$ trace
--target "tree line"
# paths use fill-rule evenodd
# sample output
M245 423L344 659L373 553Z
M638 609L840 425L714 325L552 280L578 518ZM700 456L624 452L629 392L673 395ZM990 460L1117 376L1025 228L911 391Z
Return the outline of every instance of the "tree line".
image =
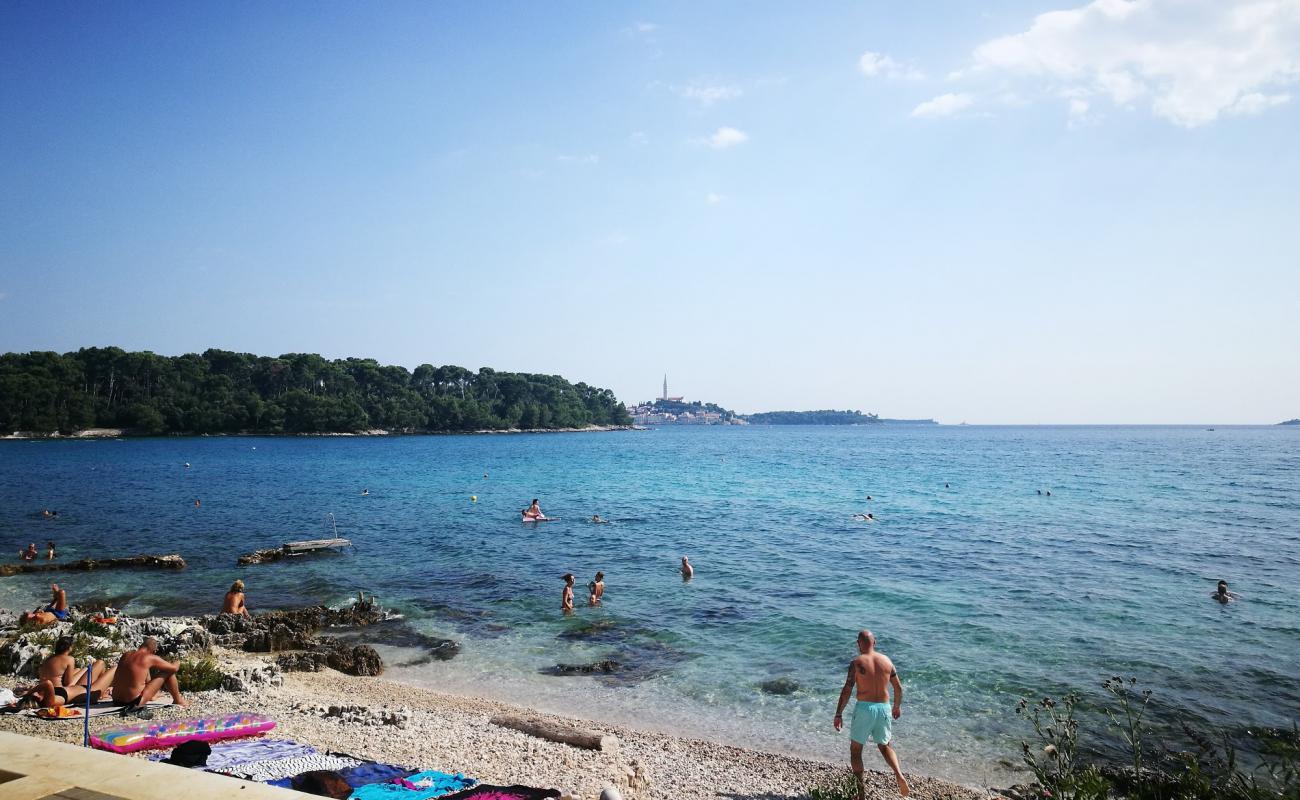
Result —
M73 353L35 352L0 354L0 434L16 431L69 433L90 428L126 428L142 434L195 433L337 433L379 429L406 433L512 429L550 429L630 423L630 416L611 391L555 376L422 364L411 371L401 366L385 366L372 359L327 359L315 354L289 354L271 357L217 350L171 357L110 347L81 349Z

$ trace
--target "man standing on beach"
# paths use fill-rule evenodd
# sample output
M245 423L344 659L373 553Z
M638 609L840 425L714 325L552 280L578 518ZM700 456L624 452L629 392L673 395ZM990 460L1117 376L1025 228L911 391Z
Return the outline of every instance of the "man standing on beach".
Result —
M861 630L857 638L858 656L851 661L846 680L840 695L834 721L835 731L842 730L842 715L851 693L856 689L856 702L851 728L851 766L857 781L859 800L865 798L864 768L862 758L863 747L868 740L874 742L893 772L902 796L909 795L909 787L902 773L897 756L890 743L892 739L892 719L900 718L903 689L892 661L885 655L875 650L875 636L868 630ZM893 703L890 709L888 690L891 684L893 688Z

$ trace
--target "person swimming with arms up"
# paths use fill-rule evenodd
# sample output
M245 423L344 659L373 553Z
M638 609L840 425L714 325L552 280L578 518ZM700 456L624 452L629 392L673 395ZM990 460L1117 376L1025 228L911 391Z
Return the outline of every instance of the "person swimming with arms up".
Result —
M853 519L864 522L876 522L873 514L868 512L869 513L859 513L853 515Z
M18 554L19 558L24 561L34 561L38 556L38 552L35 543L33 542L24 550L20 550Z
M1238 594L1229 590L1228 583L1224 580L1220 580L1217 585L1216 589L1210 596L1218 602L1225 605L1241 597Z

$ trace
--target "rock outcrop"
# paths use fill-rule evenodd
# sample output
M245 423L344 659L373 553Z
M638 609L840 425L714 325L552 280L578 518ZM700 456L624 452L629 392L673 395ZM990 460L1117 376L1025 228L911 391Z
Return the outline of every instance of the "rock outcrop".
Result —
M0 564L0 578L17 574L58 571L88 571L119 568L184 569L187 564L179 554L168 555L141 555L130 557L98 559L87 558L69 562L4 564Z

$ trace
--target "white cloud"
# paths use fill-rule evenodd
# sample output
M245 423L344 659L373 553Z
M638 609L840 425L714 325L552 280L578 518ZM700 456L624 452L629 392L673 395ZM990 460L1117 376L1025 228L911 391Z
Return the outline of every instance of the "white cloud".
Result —
M644 21L638 21L633 26L634 30L639 33L646 34L652 33L658 30L660 26L656 23Z
M742 131L732 127L723 126L719 128L703 142L714 149L726 149L746 142L749 138L747 134Z
M1146 104L1156 115L1188 128L1206 124L1225 114L1255 114L1290 100L1278 87L1300 81L1300 3L1296 0L1095 0L1084 6L1037 15L1026 31L985 42L974 50L972 68L960 71L964 80L990 76L1043 84L1038 88L1050 96L1065 90L1107 99L1119 106Z
M628 140L629 144L636 146L643 146L649 143L648 135L641 131L635 131L629 135Z
M1225 109L1226 113L1237 115L1249 115L1261 113L1270 108L1287 103L1292 98L1288 93L1267 95L1256 92L1241 96L1232 106Z
M686 85L673 87L672 91L680 97L697 103L702 107L707 108L720 101L737 98L743 95L743 90L737 86L703 80L696 80Z
M560 155L556 157L557 161L563 163L583 164L588 165L594 165L599 163L599 156L595 154L583 154L581 155Z
M911 113L911 117L944 117L953 115L972 106L975 98L970 94L946 93L933 98L916 106Z
M863 75L870 78L878 77L912 79L920 79L924 77L924 73L909 65L899 63L888 55L867 51L860 57L858 66Z
M721 203L725 199L722 195L712 192L711 192L706 195L706 202L710 205L716 205Z

